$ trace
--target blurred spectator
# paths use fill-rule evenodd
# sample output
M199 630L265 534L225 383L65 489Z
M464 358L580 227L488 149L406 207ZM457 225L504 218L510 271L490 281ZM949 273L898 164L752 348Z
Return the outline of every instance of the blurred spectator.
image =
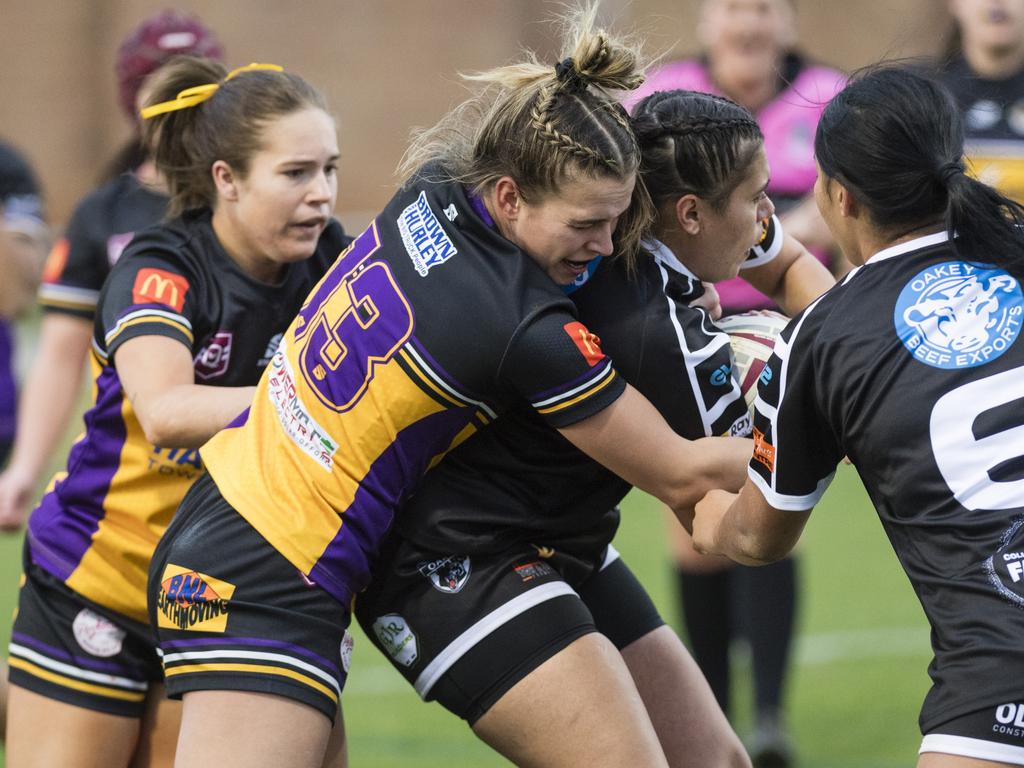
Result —
M0 272L4 277L0 284L0 468L5 465L14 439L16 394L13 367L13 336L11 322L29 307L38 282L43 260L49 244L49 233L44 219L40 189L34 173L24 158L9 145L0 143Z
M698 57L667 63L655 70L627 106L655 91L681 88L724 95L754 113L764 133L766 151L772 171L768 190L786 230L830 267L832 239L814 204L812 192L816 174L813 152L815 128L826 103L842 87L845 77L838 71L811 63L793 48L796 40L795 11L791 0L702 0L698 34L704 51ZM693 654L707 677L723 709L729 714L730 687L729 650L735 636L745 634L752 651L756 716L755 732L749 746L755 767L790 766L793 753L784 727L783 695L796 610L795 563L791 558L764 568L750 568L698 555L674 516L669 516L684 621ZM717 285L725 314L770 307L769 299L738 278Z
M214 33L193 17L166 10L143 21L122 43L117 53L116 68L120 105L136 129L132 139L119 151L108 172L109 180L82 200L77 207L63 237L54 246L45 267L38 300L44 312L36 355L19 403L18 434L7 469L0 476L0 529L15 530L23 524L31 497L55 447L63 435L80 390L84 363L92 334L92 323L99 291L109 271L135 232L163 219L167 202L164 186L141 142L136 104L145 78L173 57L186 54L222 59L222 48Z
M948 0L955 24L939 77L953 93L965 117L965 152L974 175L1019 202L1024 202L1024 0Z
M0 142L0 274L4 275L0 283L0 469L5 465L15 436L15 405L17 400L13 361L13 330L10 322L29 307L38 282L43 260L49 244L49 231L45 222L39 186L34 173L24 158L10 146ZM7 666L0 660L0 738L2 738L6 721Z

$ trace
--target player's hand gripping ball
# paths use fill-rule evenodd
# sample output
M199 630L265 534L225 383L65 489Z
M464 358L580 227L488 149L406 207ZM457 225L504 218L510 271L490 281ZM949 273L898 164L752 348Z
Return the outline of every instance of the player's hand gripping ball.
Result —
M719 319L715 324L722 330L729 334L734 360L733 373L739 384L741 391L750 410L757 395L758 380L773 350L776 339L789 321L787 317L779 313L770 311L753 311Z

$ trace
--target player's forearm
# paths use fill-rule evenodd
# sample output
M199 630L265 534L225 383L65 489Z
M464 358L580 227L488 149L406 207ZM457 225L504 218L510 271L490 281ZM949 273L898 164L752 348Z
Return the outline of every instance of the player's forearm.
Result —
M45 319L39 349L21 389L18 411L16 439L10 465L37 481L44 470L57 444L63 436L78 398L82 382L84 363L84 352L68 348L48 337L45 331L47 319Z
M239 415L250 404L255 393L255 387L214 387L202 385L179 385L164 389L157 394L131 400L137 416L148 441L155 445L163 447L188 448L200 446Z
M738 495L719 492L711 493L697 505L694 527L694 541L700 552L723 555L738 563L757 566L775 562L785 557L796 544L807 518L807 512L781 513L768 507L760 493L747 482Z
M677 468L677 477L655 494L672 509L683 525L689 531L695 505L709 492L716 489L736 491L743 485L752 450L752 442L745 438L721 437L710 437L688 442L685 459Z
M19 233L0 229L0 271L2 275L0 282L0 317L16 317L28 309L32 304L39 281L44 252L42 243Z

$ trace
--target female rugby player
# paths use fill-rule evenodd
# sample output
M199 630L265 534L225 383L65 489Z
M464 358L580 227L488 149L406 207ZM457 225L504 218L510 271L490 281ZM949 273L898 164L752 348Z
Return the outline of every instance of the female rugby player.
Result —
M671 766L746 766L750 763L702 675L675 633L665 625L645 591L610 545L620 518L615 507L631 486L593 461L524 409L518 409L457 447L427 477L400 515L368 590L356 602L356 613L368 635L425 699L437 700L483 735L497 731L510 738L525 726L539 730L546 714L523 705L526 698L545 696L556 685L568 685L578 708L592 707L595 694L582 680L558 681L550 672L575 637L600 631L619 649ZM632 121L642 153L641 174L658 212L652 235L633 264L621 257L603 265L572 297L586 326L598 335L621 375L651 401L677 433L691 439L720 434L749 434L751 419L732 376L729 340L693 302L702 299L703 281L727 280L740 272L791 311L799 310L833 283L828 271L791 238L785 238L765 190L769 174L761 131L750 113L725 98L683 91L658 92L638 104ZM401 643L415 637L415 657Z
M9 766L170 764L181 706L163 700L162 669L147 622L145 588L150 555L186 490L204 471L197 447L249 405L255 385L302 300L349 241L331 215L336 197L337 143L334 124L319 93L297 76L252 66L225 78L225 68L211 60L180 58L159 72L151 90L147 137L171 191L171 221L138 234L111 273L99 298L92 350L95 402L86 416L86 432L71 449L66 473L59 474L29 520L23 585L10 648L11 686L6 759Z
M579 320L560 287L582 275L596 256L613 253L613 232L629 249L647 221L642 188L635 184L640 154L624 111L606 90L636 87L641 78L635 50L595 27L593 7L572 26L565 58L554 67L531 60L476 76L486 90L418 137L406 165L415 168L402 188L308 298L260 383L251 410L202 447L209 477L193 488L160 546L150 576L150 608L159 636L170 693L185 696L178 758L183 765L318 765L346 676L347 656L341 648L351 599L366 587L379 545L397 510L433 462L502 413L524 403L564 436L621 475L683 510L705 489L736 482L736 464L745 465L750 442L720 437L689 442L671 432L652 407L618 375L595 336ZM516 764L608 766L665 764L657 738L620 656L608 640L590 631L576 635L563 653L546 664L553 686L521 708L510 708L481 736ZM403 654L416 655L416 646L397 624L393 635ZM530 715L529 727L509 728L518 715ZM587 708L576 706L579 685L586 687Z
M964 173L962 122L951 96L937 83L905 70L882 68L856 79L828 104L816 133L817 203L836 240L857 268L789 325L776 346L760 388L749 477L739 496L714 493L699 506L693 532L697 546L751 564L775 561L792 548L844 455L854 463L931 624L934 658L928 670L933 682L921 712L920 768L977 768L1024 764L1024 658L1019 650L1024 623L1024 549L1021 403L1024 396L1024 343L1020 336L1024 304L1023 208Z

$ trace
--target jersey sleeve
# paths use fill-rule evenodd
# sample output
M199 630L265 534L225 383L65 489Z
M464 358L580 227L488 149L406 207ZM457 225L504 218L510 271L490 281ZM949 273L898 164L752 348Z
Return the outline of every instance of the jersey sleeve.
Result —
M781 250L784 238L784 232L781 222L775 214L762 222L762 236L760 242L751 249L747 258L741 266L741 270L761 266L773 260Z
M154 247L146 240L134 243L113 269L100 297L96 335L97 346L109 356L113 356L117 348L127 340L141 336L157 335L176 339L191 349L194 341L194 322L203 303L199 293L198 276L169 251Z
M814 311L820 303L819 299L787 326L776 343L773 354L762 372L755 408L753 435L754 449L747 473L772 507L783 510L806 511L817 504L830 483L843 453L835 434L830 428L820 405L823 375L815 359L815 340L819 337L821 314Z
M548 311L524 323L512 339L499 372L499 378L529 402L537 413L551 426L557 428L571 425L603 410L622 394L627 383L616 372L609 357L601 350L600 339L568 312Z
M651 310L643 336L643 361L636 386L652 403L676 432L688 438L720 435L747 436L751 429L751 421L744 398L731 372L732 359L729 335L715 326L703 310L689 306L704 290L698 281L672 273L663 265L659 265L664 288Z
M91 320L94 316L101 289L109 271L105 245L95 231L94 222L104 215L99 198L91 197L82 202L75 211L64 235L55 242L46 263L38 296L38 301L44 311L62 313Z

